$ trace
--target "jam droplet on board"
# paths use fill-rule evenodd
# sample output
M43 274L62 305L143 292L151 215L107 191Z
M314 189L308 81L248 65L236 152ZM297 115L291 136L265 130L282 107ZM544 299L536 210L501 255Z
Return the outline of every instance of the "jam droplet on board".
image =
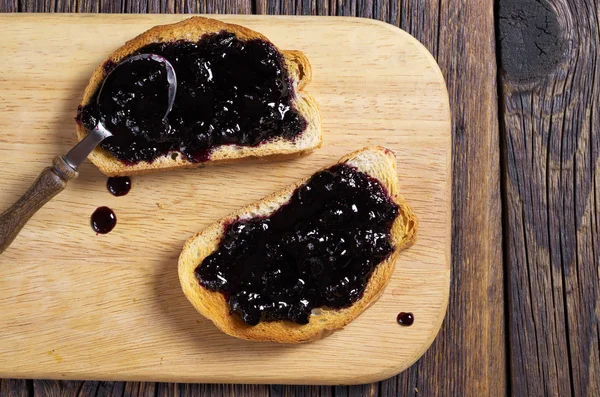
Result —
M117 222L116 216L113 210L107 207L103 206L96 209L91 217L91 225L93 229L96 233L102 234L106 234L110 232L115 226Z
M131 179L128 177L109 177L107 181L107 188L110 193L115 196L123 196L127 194L131 188Z
M414 317L413 313L407 312L400 312L397 317L397 320L398 324L405 326L410 326L412 325L414 321Z

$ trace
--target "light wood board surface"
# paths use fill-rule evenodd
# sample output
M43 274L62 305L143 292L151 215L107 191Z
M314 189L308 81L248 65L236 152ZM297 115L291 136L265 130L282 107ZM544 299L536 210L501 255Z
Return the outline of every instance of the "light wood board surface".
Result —
M244 25L267 35L279 48L304 50L313 65L313 81L307 88L321 105L325 145L311 155L287 162L228 165L134 177L132 191L125 197L112 197L105 188L106 179L90 162L81 166L79 178L35 215L0 260L0 377L316 384L361 383L391 377L417 360L433 340L443 320L448 298L450 271L450 169L451 143L448 98L443 78L432 56L412 37L395 27L371 20L347 18L220 16L223 20ZM185 240L206 225L337 160L348 152L373 144L391 148L397 155L401 192L419 216L419 242L401 254L394 276L381 299L345 329L314 343L294 346L240 341L222 333L193 309L182 294L177 275L177 258ZM179 21L183 16L149 15L0 15L0 170L3 180L0 201L3 209L16 200L56 154L65 153L75 142L75 111L92 71L109 53L130 38L155 25ZM114 208L119 222L111 234L95 236L88 219L98 205ZM395 316L402 310L415 313L415 324L409 328L397 325Z

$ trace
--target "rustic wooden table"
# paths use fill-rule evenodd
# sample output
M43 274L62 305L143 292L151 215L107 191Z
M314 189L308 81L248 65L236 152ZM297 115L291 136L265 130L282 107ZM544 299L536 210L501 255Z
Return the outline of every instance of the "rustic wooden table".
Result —
M600 110L600 45L599 6L596 0L499 0L409 0L208 0L0 0L0 12L109 12L305 14L358 16L379 19L403 28L422 42L435 55L447 81L453 115L453 276L447 318L434 344L416 364L396 377L374 384L346 387L242 385L214 385L119 382L73 382L42 380L1 380L0 396L177 396L216 395L429 396L529 396L600 396Z

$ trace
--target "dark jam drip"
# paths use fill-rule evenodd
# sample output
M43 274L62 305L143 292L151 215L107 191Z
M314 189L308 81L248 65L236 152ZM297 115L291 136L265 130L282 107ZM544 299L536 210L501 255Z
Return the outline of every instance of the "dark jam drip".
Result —
M397 320L398 324L405 326L411 326L414 322L414 316L412 313L408 312L400 312L397 317Z
M117 196L124 196L130 191L131 187L131 179L128 177L109 177L107 181L107 188L112 195Z
M233 222L226 226L223 237L216 251L206 258L194 271L201 285L210 290L222 292L227 299L231 312L239 314L247 324L254 325L262 321L288 320L301 324L307 324L313 308L325 307L337 309L347 307L360 299L375 267L393 251L390 235L391 226L398 214L398 208L378 181L348 165L337 165L314 175L306 184L295 190L289 202L268 217Z
M114 212L109 208L104 206L96 209L91 217L91 223L93 230L97 233L102 234L106 234L110 232L115 226L117 222L116 216Z
M140 49L135 53L154 53L164 57L171 62L175 70L178 83L174 105L166 121L162 120L167 108L167 81L164 66L158 62L150 60L131 61L115 69L114 63L104 65L105 74L114 69L107 77L98 106L94 96L89 105L79 110L78 119L90 130L99 118L115 136L105 139L101 146L123 162L133 164L143 160L150 161L171 151L180 151L192 162L208 161L212 147L228 144L254 146L278 137L292 140L306 128L306 120L290 105L294 94L282 56L273 45L262 40L240 41L231 32L204 35L199 42L180 41L151 44Z

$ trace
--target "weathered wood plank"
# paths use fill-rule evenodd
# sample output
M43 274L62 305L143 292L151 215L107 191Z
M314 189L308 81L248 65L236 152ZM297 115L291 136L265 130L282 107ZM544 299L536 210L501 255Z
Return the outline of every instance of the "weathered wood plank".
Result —
M29 397L29 392L27 382L26 380L4 379L0 379L0 397Z
M282 385L270 385L269 396L272 397L333 397L333 388L328 386L304 386Z
M18 12L19 10L19 4L18 0L4 0L0 2L0 12L4 13L7 12Z
M91 396L98 397L154 397L154 383L122 382L64 381L40 380L35 380L33 383L33 396L38 397L64 396L83 397Z
M349 386L338 386L334 388L334 397L358 397L362 396L369 397L379 397L379 386L377 382L372 384L359 385Z
M184 384L166 383L158 383L156 387L157 387L157 391L156 395L162 397L173 397L196 396L201 396L206 395L201 393L201 385ZM216 396L218 394L211 394Z
M78 0L75 5L76 6L75 10L77 10L74 12L89 13L96 13L100 12L100 6L98 0Z
M39 380L33 380L33 397L68 397L89 396L93 396L98 388L97 382L69 381Z
M269 385L229 385L217 384L213 385L205 384L187 384L165 383L158 383L156 386L156 397L194 397L198 396L225 397L231 396L232 397L265 397L269 396ZM155 394L148 394L150 396Z
M151 382L128 382L124 384L123 397L154 397L156 394L156 384ZM115 382L115 386L119 385L114 389L123 389L123 383L119 383ZM113 396L117 397L119 395L115 392L111 392L115 394L107 394L107 396ZM97 393L97 397L99 397L101 393Z
M504 153L503 181L506 215L505 231L506 256L509 278L510 348L513 395L578 396L600 395L600 353L599 349L600 299L599 279L600 259L599 230L600 130L598 102L600 92L598 3L590 0L515 1L501 0L499 4L500 47Z

